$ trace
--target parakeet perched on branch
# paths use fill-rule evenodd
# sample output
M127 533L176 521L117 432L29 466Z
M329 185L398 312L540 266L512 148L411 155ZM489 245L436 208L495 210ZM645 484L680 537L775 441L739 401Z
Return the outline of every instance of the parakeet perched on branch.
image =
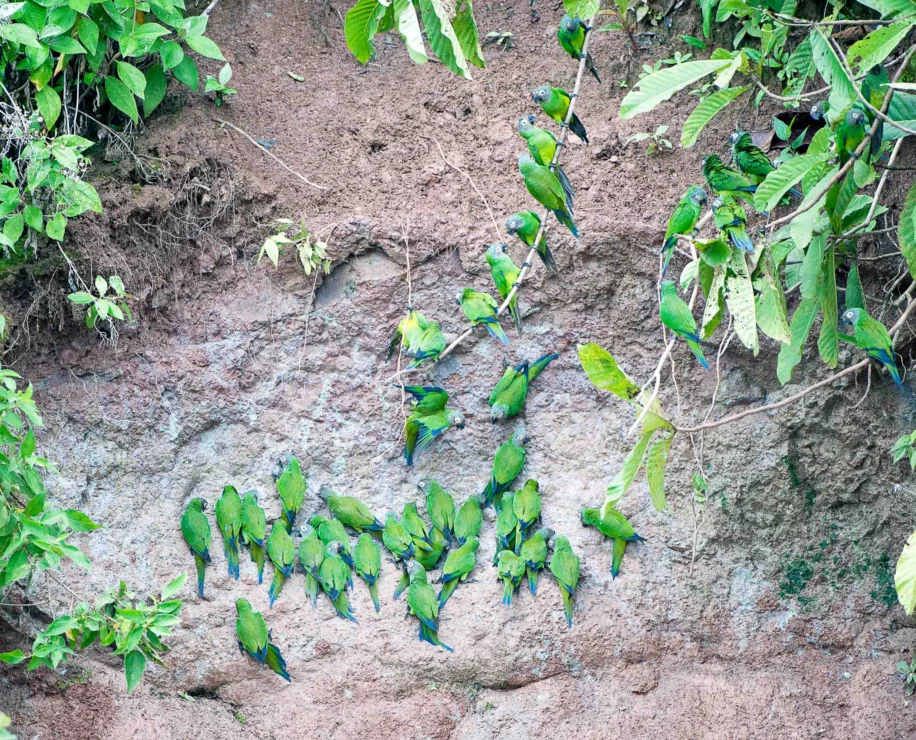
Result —
M582 59L582 54L587 32L589 28L580 18L564 15L559 25L558 32L558 40L562 48L574 59L578 61ZM601 81L591 56L588 52L585 56L586 67L600 85Z
M558 178L549 168L536 164L528 153L521 153L518 158L518 166L527 190L535 199L554 213L560 223L567 227L574 237L578 238L578 232L573 219L573 212L566 199L566 195Z
M757 187L749 178L739 171L725 166L718 155L713 154L708 156L704 159L702 172L710 189L716 193L729 192L752 193L756 192Z
M188 504L181 518L180 524L183 537L191 550L195 561L197 574L198 594L201 599L204 595L204 585L206 565L211 562L209 547L211 543L211 532L209 522L205 514L206 502L201 498L193 498Z
M508 253L508 246L504 243L493 243L488 248L485 258L490 268L492 279L503 301L507 299L520 277L520 270ZM521 335L521 321L518 309L518 297L517 293L508 304L507 309L515 324L517 332Z
M513 367L507 367L503 375L491 392L489 399L489 404L491 408L491 421L495 423L517 415L522 409L526 400L529 385L547 365L559 356L558 354L548 354L531 363L523 362Z
M402 344L404 354L412 358L409 369L419 366L423 361L430 360L434 362L446 346L445 338L441 331L439 323L428 319L417 311L409 309L406 317L400 322L388 347L386 362L390 360L398 346Z
M461 307L464 314L474 327L483 325L489 334L507 347L509 342L499 322L497 311L499 304L488 294L466 288L456 296L456 303Z
M855 152L866 136L868 120L865 107L860 101L856 101L851 108L845 115L836 132L836 144L840 165L844 166L850 158L856 156Z
M565 89L544 85L536 89L532 95L534 102L540 105L546 114L562 127L566 126L565 121L572 98ZM578 138L586 143L589 141L585 127L574 112L568 127Z
M558 271L554 257L547 244L546 234L542 235L540 241L536 241L542 223L539 215L531 209L511 215L506 221L505 225L508 233L516 235L528 248L535 248L545 267L551 274L557 275Z
M715 224L727 241L740 250L753 253L754 245L746 230L747 214L743 207L727 192L715 198L712 204Z
M703 354L697 329L695 319L687 303L678 295L675 283L669 280L664 280L661 285L660 317L663 324L686 343L703 367L708 370L709 366Z
M691 185L681 198L668 220L662 251L665 256L662 273L666 271L678 240L677 235L690 236L696 226L708 197L706 192L701 186Z
M536 163L549 168L553 162L558 148L558 142L551 132L534 125L536 118L533 114L520 117L517 123L517 129L520 135L527 141L529 152ZM567 204L571 211L574 206L574 191L568 178L560 166L556 164L554 171L563 188Z
M845 311L840 320L840 324L853 327L853 343L861 349L865 350L868 356L878 362L886 368L898 386L902 388L902 381L896 364L893 341L884 325L870 316L864 309L854 308Z

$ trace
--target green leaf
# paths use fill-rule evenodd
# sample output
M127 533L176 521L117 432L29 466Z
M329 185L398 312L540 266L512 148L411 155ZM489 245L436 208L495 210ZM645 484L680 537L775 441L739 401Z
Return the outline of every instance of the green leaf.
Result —
M44 121L45 127L50 131L54 126L59 117L62 107L61 100L57 92L50 85L46 85L35 94L36 103Z
M162 66L165 70L172 69L181 62L185 55L183 50L180 44L174 41L167 41L162 44L159 52L162 62Z
M801 284L801 294L803 298L811 298L816 297L818 290L818 283L821 276L821 268L826 241L825 235L821 234L811 241L805 254L800 272Z
M835 234L842 234L842 221L847 209L856 193L858 187L853 173L848 172L843 179L828 191L825 205L830 218L831 231Z
M64 235L68 221L66 217L62 213L58 213L46 223L45 232L49 238L59 242L63 240Z
M699 5L702 13L702 30L704 38L709 39L711 30L712 12L719 0L698 0Z
M756 356L759 350L755 302L753 289L744 254L741 250L735 250L729 263L729 273L726 278L725 289L725 300L733 321L733 328L736 335L747 348L752 349Z
M26 224L31 228L39 233L43 231L44 224L43 215L39 208L33 205L29 205L23 210L23 214Z
M62 542L59 546L64 555L66 556L78 566L86 570L91 570L91 565L90 561L88 558L79 548Z
M845 296L845 309L856 308L867 310L866 301L860 278L858 264L853 262L848 274Z
M117 66L118 77L122 80L132 93L141 99L145 97L146 80L143 72L132 64L126 62L118 61Z
M3 227L3 234L13 243L17 242L24 230L25 224L23 214L16 214L9 217Z
M95 523L83 512L76 510L65 510L63 511L70 529L76 532L89 532L101 528L101 525Z
M650 498L656 510L660 512L666 511L667 507L664 485L665 472L668 456L674 435L672 432L656 440L649 450L646 461L646 469Z
M133 650L125 656L124 660L125 674L128 693L132 692L139 683L145 670L146 664L146 658L142 652L138 650Z
M910 15L914 12L912 0L858 0L859 3L876 11L883 17L891 18L900 15Z
M461 3L453 21L453 27L462 50L467 60L475 66L482 68L486 66L479 40L478 28L474 16L471 0L466 0ZM396 0L396 8L398 3L405 0Z
M423 38L415 8L411 0L393 0L393 8L399 33L404 41L410 58L417 64L424 64L427 59Z
M172 69L172 74L182 83L194 92L197 92L199 83L199 72L196 64L190 57L186 56Z
M41 49L42 45L38 40L36 32L27 25L18 23L12 23L12 24L0 26L0 36L13 44L20 44L24 46Z
M779 168L770 173L763 182L759 184L754 197L755 208L759 211L770 211L775 208L786 193L814 167L826 162L830 157L829 153L822 154L807 154L795 157L786 162Z
M756 298L756 319L758 327L768 336L777 341L787 344L791 338L787 314L786 302L781 283L778 279L774 279L768 267L766 271L753 283L759 292Z
M718 72L732 65L732 58L721 60L711 60L686 62L672 67L665 68L646 77L639 81L634 89L627 94L621 103L619 114L620 119L628 119L640 114L654 109L658 104L671 98L675 93L709 75Z
M829 367L835 368L838 363L839 342L838 335L838 307L834 258L834 248L831 244L825 253L822 268L823 274L820 286L820 306L823 318L818 343L818 349L821 357Z
M373 40L378 28L379 21L384 14L389 3L383 3L378 0L359 0L347 13L345 21L345 37L347 45L351 52L362 64L366 64L375 52Z
M182 574L171 581L162 589L161 596L161 600L165 601L180 592L184 585L187 577L186 574Z
M95 55L98 47L99 35L99 29L97 24L89 17L82 17L79 22L78 33L80 40L90 55Z
M851 46L847 53L847 60L851 68L858 67L857 73L863 74L873 66L882 63L897 47L916 23L911 17L910 19L889 25L879 27ZM916 13L916 5L911 11Z
M0 653L0 662L14 665L24 661L26 657L21 650L16 650L4 653Z
M167 86L167 80L163 68L159 65L153 65L147 69L145 76L145 97L143 105L144 113L144 117L149 117L152 113L159 105L165 97Z
M900 250L904 257L911 275L916 279L916 181L908 192L905 205L900 217L898 228L898 238Z
M192 50L207 58L224 61L226 61L217 44L210 39L204 36L187 36L184 41Z
M48 47L57 52L63 54L72 55L85 54L85 49L76 39L66 36L62 36L54 39L50 41L46 42Z
M799 304L792 318L790 327L791 339L790 343L781 346L777 364L777 377L784 386L791 378L794 367L800 362L803 348L817 315L818 301L815 297L803 299Z
M683 34L679 34L679 38L687 44L701 50L706 50L707 46L703 40L699 38Z
M605 506L612 505L620 500L632 483L640 468L647 449L655 430L645 432L626 458L621 468L613 478L607 490Z
M640 392L640 388L618 365L615 359L605 350L598 345L593 343L578 345L578 356L583 369L589 379L598 389L610 391L619 398L629 403L633 403Z
M729 261L732 255L732 251L729 245L721 239L697 239L694 243L701 258L705 263L711 267L715 267L723 265Z
M722 295L725 285L725 267L715 268L710 286L706 291L706 302L701 322L701 337L706 340L712 335L722 318L724 310Z
M111 76L105 77L105 89L109 100L113 106L125 114L135 123L139 121L139 116L133 92L121 81Z
M565 12L572 17L578 17L583 20L587 20L593 16L598 12L600 5L600 0L563 0L563 4Z
M844 70L841 61L819 27L815 27L809 35L814 61L819 74L830 87L829 101L830 102L831 120L847 109L857 97L854 87Z
M429 45L442 63L453 72L467 79L471 79L468 64L451 22L448 11L445 6L443 0L419 0L420 8Z
M685 148L691 148L696 142L699 135L709 122L734 100L747 90L748 86L736 87L717 91L702 101L689 115L682 128L681 145Z

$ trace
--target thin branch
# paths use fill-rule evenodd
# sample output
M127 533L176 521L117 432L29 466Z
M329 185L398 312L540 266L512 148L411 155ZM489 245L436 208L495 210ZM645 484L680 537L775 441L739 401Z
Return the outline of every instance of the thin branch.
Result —
M844 240L864 228L870 223L878 204L879 198L882 192L888 176L888 170L885 170L882 174L873 196L872 203L865 219L859 224L837 238L839 240ZM904 139L900 138L896 142L888 161L889 166L893 164L902 146Z
M212 120L224 126L229 127L245 137L255 146L266 154L281 166L285 170L303 182L311 187L322 190L327 190L328 187L314 183L292 169L276 156L263 146L247 133L236 125L214 117Z
M787 97L778 95L772 92L755 76L749 75L754 84L770 98L782 102L794 102L805 99L817 97L831 90L830 85L807 93L805 93L792 97Z

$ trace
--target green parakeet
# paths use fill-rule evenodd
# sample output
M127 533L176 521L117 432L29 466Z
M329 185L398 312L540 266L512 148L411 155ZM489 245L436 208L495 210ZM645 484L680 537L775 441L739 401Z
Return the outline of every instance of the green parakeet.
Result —
M426 550L432 550L432 542L427 524L417 510L416 504L412 503L408 503L404 507L401 518L401 522L412 538L417 549Z
M497 556L497 568L498 578L502 581L504 586L502 603L511 607L512 596L517 590L526 572L525 560L510 550L501 550Z
M458 510L455 517L454 536L459 545L463 544L471 537L478 537L482 526L482 515L481 506L487 506L486 498L481 494L469 498Z
M309 524L316 530L321 541L326 545L336 541L340 544L339 555L344 561L348 567L352 567L352 552L349 538L342 522L335 518L328 519L319 515L315 515L310 520Z
M614 508L609 508L606 514L602 517L600 508L584 509L581 513L581 520L584 526L596 527L604 536L614 539L621 539L627 541L644 541L644 538L637 534L630 523L623 514Z
M574 597L579 578L580 562L579 557L575 555L567 538L563 536L552 538L549 544L553 551L548 567L560 586L568 627L572 627L574 604Z
M821 120L830 109L829 101L820 101L811 106L809 112L812 118L816 120Z
M536 89L532 94L533 100L543 109L546 114L562 127L567 126L565 122L571 102L571 97L567 91L561 88L544 85ZM586 130L578 116L574 112L568 125L571 131L581 140L588 144L589 141Z
M439 581L443 584L438 597L438 606L440 610L444 607L448 600L454 592L460 582L467 580L474 568L479 544L477 537L469 537L463 545L449 552Z
M414 542L408 531L400 522L394 512L389 511L386 516L385 526L382 535L382 540L384 545L398 562L405 564L414 556L415 550ZM393 597L396 601L409 583L406 567L394 593Z
M211 532L209 522L205 514L206 502L200 498L195 498L190 500L180 520L180 525L183 536L192 552L196 563L198 590L199 597L204 598L204 585L206 564L211 562L209 547L211 543Z
M404 354L413 359L408 369L415 368L426 360L435 361L447 345L438 323L428 319L420 313L409 308L407 316L399 323L394 336L389 344L386 358L386 362L390 360L398 346L402 344Z
M421 492L425 493L427 513L434 528L442 532L450 543L454 540L454 533L456 509L453 497L435 480L428 477L419 483L418 487Z
M754 245L746 230L747 216L743 207L730 195L726 193L715 198L712 204L715 224L720 231L723 237L735 247L739 249L750 253L754 253Z
M614 539L611 570L612 579L616 579L619 574L625 552L628 542L624 539Z
M542 503L540 494L538 481L529 478L521 489L515 492L513 499L513 508L517 523L517 527L515 543L515 552L519 554L519 549L530 528L540 517Z
M527 539L521 545L519 556L525 565L530 593L535 596L537 591L538 574L547 566L548 543L555 535L554 530L545 527L537 530Z
M427 572L434 570L437 566L443 554L447 548L448 542L444 534L439 530L434 528L430 535L432 545L429 551L418 547L415 552L414 559L422 565Z
M253 611L250 603L245 599L238 599L236 603L237 613L237 620L236 625L238 645L241 652L246 653L261 663L265 664L284 680L291 681L290 676L287 670L286 664L278 647L270 641L271 635L261 614Z
M381 565L381 555L379 547L370 534L364 532L359 538L353 553L354 568L358 576L366 582L376 612L380 612L380 604L378 594L378 581Z
M572 17L564 14L558 29L558 40L562 48L574 59L578 61L582 59L584 44L589 27L578 17ZM590 53L585 54L586 67L600 85L601 81Z
M337 614L341 618L358 623L351 610L347 596L347 588L352 586L350 567L341 556L341 543L337 541L331 541L326 545L325 556L319 568L319 583L333 604Z
M884 325L870 316L864 309L852 308L843 313L839 323L853 327L853 342L860 348L866 351L867 355L878 362L886 368L898 386L902 388L902 381L896 364L893 341Z
M529 439L524 431L517 431L511 439L498 448L494 458L490 480L483 492L487 506L491 505L495 498L507 490L524 466L526 456L525 445Z
M546 130L534 125L536 120L535 115L529 114L518 119L517 128L520 135L526 140L531 157L538 164L550 168L553 163L559 145L553 134ZM555 165L551 168L555 173L562 186L567 204L571 211L574 206L574 192L568 177L559 165Z
M687 190L678 203L668 220L662 251L665 256L662 273L665 273L677 243L677 235L690 236L696 226L708 197L706 191L700 186L692 185Z
M494 565L497 561L502 550L509 550L516 552L518 544L516 540L518 532L518 521L514 509L514 492L505 492L500 502L495 524L496 550L494 557Z
M867 131L867 125L868 121L864 105L858 100L846 114L836 131L836 144L840 165L845 165L848 160L855 155L856 150L865 138Z
M344 525L350 527L360 533L364 531L380 531L385 527L362 502L355 498L350 496L339 495L330 489L323 486L319 492L319 496L327 503L332 515Z
M559 222L568 228L574 237L578 238L578 232L574 222L574 215L572 209L567 202L565 193L557 176L547 167L537 164L528 153L521 153L518 158L518 166L526 188L533 198L553 212Z
M295 518L301 507L305 497L307 482L306 478L303 474L298 459L289 454L284 471L277 480L277 487L282 506L283 514L285 516L290 529L294 526Z
M316 530L310 525L306 524L299 528L302 539L298 551L300 563L305 573L305 592L312 604L313 608L317 606L317 600L319 588L319 570L325 554L325 545L318 536Z
M702 171L708 186L714 193L725 192L732 192L751 193L756 192L757 186L746 176L737 170L727 167L718 155L713 154L708 156L704 159Z
M516 366L506 368L502 377L492 390L488 401L491 408L491 422L495 423L516 416L522 409L526 400L529 385L549 363L559 357L558 353L543 356L532 363L525 361Z
M456 296L456 303L461 307L464 314L474 327L483 325L489 334L507 347L509 342L499 322L497 311L499 305L493 297L488 294L466 288Z
M251 557L258 570L258 583L262 584L265 556L266 516L264 511L258 504L257 491L251 490L245 493L242 504L242 525L241 530L243 542L250 548Z
M739 170L749 178L754 184L758 184L776 169L764 151L753 144L750 134L740 131L729 134L728 143L732 146L733 160Z
M433 413L444 410L450 395L443 388L436 386L403 386L403 390L411 395L410 403L412 412L423 415ZM401 386L395 383L395 387L401 387Z
M238 580L240 576L239 557L239 536L241 532L242 520L242 502L235 487L229 485L224 487L222 495L215 505L216 520L222 536L225 555L227 559L229 576Z
M535 249L548 272L554 275L558 275L558 269L553 255L547 244L546 233L542 236L539 242L535 242L541 226L541 217L531 209L513 214L505 222L507 233L516 235L527 247Z
M413 411L405 423L405 440L404 453L407 466L412 466L416 455L426 449L440 436L452 428L463 429L465 422L463 415L456 410L444 408L450 396L443 389L436 387L405 386L404 390L411 393L417 401Z
M291 577L296 554L295 544L287 529L288 525L286 520L281 518L274 522L266 544L267 553L274 567L274 576L269 591L269 606L271 607L278 597L286 580Z
M869 69L863 82L861 90L864 98L868 101L870 105L879 110L882 108L888 89L889 77L886 67L882 64L877 64ZM879 154L883 140L883 120L879 118L876 129L870 140L870 161L876 161ZM867 111L869 122L873 124L877 115L869 109Z
M669 280L664 280L661 285L660 317L663 324L672 331L675 335L684 340L704 368L708 371L709 367L702 350L694 316L690 310L689 305L678 295L675 283Z
M407 562L407 571L409 579L408 598L408 612L420 621L419 639L453 652L452 648L441 642L438 635L438 623L439 605L434 589L428 584L426 572L421 564L414 560Z
M486 260L490 268L493 281L503 301L507 298L520 277L520 269L508 254L508 246L504 243L495 243L490 245L486 253ZM521 318L517 307L518 297L517 292L508 305L508 310L515 324L518 333L521 334Z

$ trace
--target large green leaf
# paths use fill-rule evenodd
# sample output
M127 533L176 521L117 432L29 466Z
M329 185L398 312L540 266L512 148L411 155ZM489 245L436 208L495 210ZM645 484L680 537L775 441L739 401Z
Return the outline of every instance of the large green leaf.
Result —
M139 115L134 95L128 87L121 81L111 76L105 77L105 90L109 100L113 106L128 116L135 124L139 119Z
M199 81L199 72L196 63L188 56L184 56L179 63L172 68L172 73L174 77L193 91L197 92Z
M916 531L909 538L901 553L897 562L894 579L898 598L908 617L912 616L916 602Z
M649 430L644 433L626 458L621 468L613 478L607 490L607 496L604 506L613 505L623 496L630 486L642 465L647 449L655 430Z
M821 357L829 367L835 368L838 363L839 340L838 335L838 309L836 279L834 259L834 248L831 244L825 253L822 268L823 274L820 286L820 305L823 318L818 343L818 349Z
M453 72L467 79L471 79L468 63L451 22L449 13L444 4L443 0L419 0L420 8L429 45L443 64Z
M146 87L145 88L145 97L143 105L144 113L144 117L149 117L162 101L166 93L167 85L167 80L164 72L162 66L156 64L148 68L145 74Z
M756 320L759 327L766 335L782 343L788 343L791 337L789 327L785 297L782 290L781 282L773 277L768 267L754 283L758 292L756 300Z
M410 58L417 64L423 64L428 60L418 19L415 8L411 0L393 0L393 7L399 33L405 43Z
M866 301L859 273L858 263L853 263L848 273L845 297L845 309L856 308L867 310Z
M884 17L893 18L901 15L906 16L914 14L913 0L858 0L859 3L874 10Z
M910 31L916 22L913 18L893 24L879 27L851 46L847 53L847 60L850 66L858 67L858 72L862 74L873 66L882 62L893 52ZM914 5L912 13L916 13L916 5Z
M590 381L599 389L611 391L619 398L629 403L634 403L640 391L640 387L620 368L612 355L595 343L578 345L578 354L582 367Z
M820 75L831 88L829 98L831 119L835 118L848 108L857 97L853 85L849 79L838 56L819 27L811 30L810 37L815 64Z
M45 127L50 131L54 126L60 114L62 106L60 97L50 84L45 86L34 95L40 112L44 120Z
M741 250L735 250L729 263L729 273L726 279L725 288L725 301L732 318L734 332L745 347L752 349L755 355L759 352L759 345L754 294L744 254Z
M685 148L691 148L696 142L699 135L709 122L734 100L747 90L749 86L736 87L717 91L705 99L693 109L682 127L681 145Z
M0 36L9 42L15 44L20 44L24 46L41 49L42 46L38 39L36 32L27 25L18 23L12 23L12 24L0 26Z
M565 12L572 17L578 17L583 20L587 20L596 14L600 7L600 0L563 0L563 4Z
M146 83L146 79L143 72L133 65L127 62L117 61L117 67L118 77L129 88L131 92L142 100L145 96Z
M725 267L719 267L715 269L709 288L706 291L706 302L701 322L701 339L708 339L721 321L724 311L722 295L725 285Z
M374 44L372 42L377 30L379 21L390 3L377 0L359 0L347 13L345 23L345 37L347 46L360 63L366 64L375 52Z
M732 58L727 59L687 62L671 67L667 67L644 78L637 83L636 87L627 94L621 103L619 115L621 119L627 119L654 109L658 104L671 98L675 93L709 75L720 71L732 64Z
M655 441L649 450L646 461L646 469L650 498L656 510L663 513L667 508L666 498L664 488L665 472L668 456L675 432L670 432Z
M459 4L453 23L454 30L466 58L473 65L482 68L486 66L479 40L478 28L474 17L472 4L471 0L466 0Z
M216 60L225 61L225 58L221 52L217 44L210 39L204 36L189 36L185 37L185 42L192 50L205 57Z
M777 377L784 386L791 378L794 367L800 362L803 348L817 315L818 301L815 297L803 299L799 304L792 318L790 327L791 339L790 343L781 346L777 364Z
M916 279L916 183L914 183L907 195L907 199L898 224L898 239L901 252L905 259L911 275Z
M777 206L785 194L814 167L826 162L831 156L828 152L821 154L807 154L795 157L784 163L780 167L769 174L763 182L759 184L754 197L755 208L759 211L770 211Z
M801 294L803 298L812 298L818 295L818 282L821 276L821 268L826 242L826 235L820 234L812 240L807 249L800 269L801 287Z
M145 670L146 664L146 659L143 653L138 650L133 650L126 655L124 659L125 675L128 693L132 692L139 683Z

